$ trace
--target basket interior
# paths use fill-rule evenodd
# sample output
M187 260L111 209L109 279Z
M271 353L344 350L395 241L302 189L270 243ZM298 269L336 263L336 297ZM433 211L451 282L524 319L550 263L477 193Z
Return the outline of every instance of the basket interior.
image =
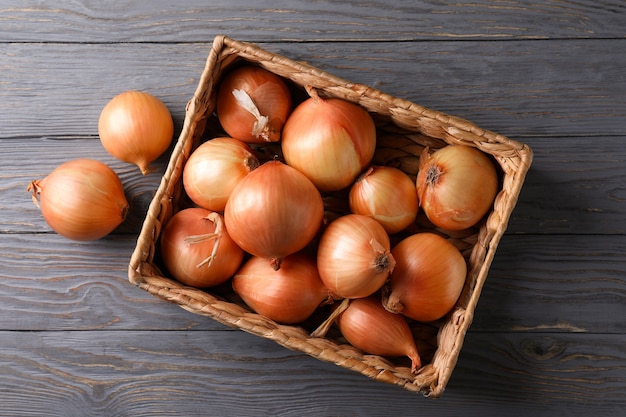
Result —
M527 146L476 126L470 122L428 109L388 95L366 86L349 82L325 73L315 68L263 50L254 45L217 36L195 95L188 105L184 126L158 190L151 204L129 267L129 278L132 283L167 301L173 302L194 313L207 316L225 324L275 341L284 346L339 365L378 380L399 385L405 389L434 397L441 395L454 367L497 245L504 231L532 158L532 152ZM435 149L450 144L462 144L479 148L492 158L498 168L500 188L493 210L476 227L453 233L435 228L421 211L414 225L405 231L391 237L392 245L413 232L430 231L443 235L461 250L468 263L468 274L463 292L452 312L438 322L425 324L410 321L424 365L417 375L411 374L409 360L383 358L362 353L348 345L338 332L332 328L325 338L313 338L308 335L328 316L330 307L321 307L310 319L298 326L280 325L250 311L227 283L205 291L186 287L169 278L158 254L158 241L161 228L175 212L193 205L183 192L182 169L191 152L204 141L225 135L214 113L216 88L224 74L241 64L261 66L287 80L295 105L308 97L305 87L312 87L322 96L337 97L357 103L369 111L376 123L378 138L373 164L393 166L402 170L415 180L420 155L425 147ZM348 213L347 190L323 194L327 221ZM282 158L279 144L253 147L265 159Z

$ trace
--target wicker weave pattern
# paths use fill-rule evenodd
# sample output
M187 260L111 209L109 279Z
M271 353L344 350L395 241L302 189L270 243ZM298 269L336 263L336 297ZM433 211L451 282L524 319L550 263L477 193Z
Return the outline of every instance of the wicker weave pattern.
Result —
M157 192L150 206L129 265L129 281L161 299L177 304L193 313L210 317L219 322L274 341L283 346L341 366L380 381L397 385L407 390L438 398L442 394L455 366L497 246L505 230L532 159L532 151L528 146L483 129L468 121L429 109L360 84L351 83L309 66L263 50L255 45L217 36L193 98L188 103L183 128ZM207 292L187 287L164 276L155 262L156 247L161 228L180 207L182 196L182 170L190 154L198 145L215 109L216 85L226 67L242 59L257 64L301 86L313 86L320 94L342 98L359 104L372 113L380 131L385 132L379 139L374 162L395 165L414 177L417 172L419 154L425 146L436 148L450 143L474 146L494 157L502 170L502 187L496 198L494 208L481 228L446 236L463 251L469 262L468 274L463 292L455 308L440 325L435 341L436 349L430 362L423 367L417 375L413 375L408 367L398 366L381 357L363 354L353 347L324 338L313 338L301 327L281 325L254 313L239 305Z

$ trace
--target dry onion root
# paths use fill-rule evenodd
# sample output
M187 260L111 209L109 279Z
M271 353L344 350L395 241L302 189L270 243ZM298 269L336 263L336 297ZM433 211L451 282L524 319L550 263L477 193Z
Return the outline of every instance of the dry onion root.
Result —
M33 201L36 206L41 208L42 214L48 225L57 233L72 240L87 241L99 239L109 234L124 221L129 210L129 205L126 199L122 183L116 173L104 163L92 159L82 158L66 162L55 168L48 176L43 179L33 181L27 186L27 191L31 192Z

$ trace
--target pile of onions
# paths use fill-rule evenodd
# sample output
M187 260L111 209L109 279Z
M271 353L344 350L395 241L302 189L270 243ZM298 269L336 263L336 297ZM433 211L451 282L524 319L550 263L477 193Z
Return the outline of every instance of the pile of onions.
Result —
M417 347L410 328L407 322L403 316L389 312L384 309L378 296L370 296L370 297L351 300L349 306L337 317L336 322L341 333L351 345L367 353L384 356L393 357L408 356L411 360L411 370L415 374L421 366L421 359L418 353Z
M224 75L217 93L216 115L225 133L200 145L190 156L183 170L184 191L197 207L180 211L169 221L160 239L164 264L176 279L188 285L202 288L221 284L232 276L232 289L251 310L280 324L296 324L306 321L320 305L343 299L312 336L324 337L329 327L335 324L349 343L367 353L391 357L409 357L413 373L422 366L410 325L412 321L431 323L449 314L463 292L468 267L461 251L441 235L416 229L416 218L420 208L436 228L452 231L466 229L477 224L494 204L499 181L495 165L484 153L470 146L450 145L433 152L426 148L421 155L416 180L400 169L373 163L377 131L373 118L365 108L346 100L318 95L313 87L306 87L309 96L292 110L292 97L286 81L261 67L243 64ZM324 198L345 198L349 211L325 225ZM262 164L257 155L281 154ZM392 249L390 235L400 242Z
M352 213L367 215L378 221L389 234L394 234L405 229L414 222L418 212L418 200L415 185L409 176L397 168L386 166L373 166L360 176L351 188L349 195L349 203Z
M183 183L185 191L192 201L200 206L213 211L224 211L227 200L235 187L246 175L259 166L259 161L247 144L236 139L225 137L219 137L205 142L195 149L184 166L183 175Z
M126 91L116 96L107 103L101 112L98 124L98 132L103 146L110 154L122 161L137 165L144 175L151 171L149 165L161 155L170 146L173 136L173 121L169 111L162 101L149 93L138 91Z
M458 299L463 288L467 271L466 263L461 253L454 245L444 238L436 234L428 232L422 232L407 237L395 246L392 251L396 264L389 281L383 292L383 304L388 311L401 314L412 319L423 322L428 322L436 320L442 317L450 311Z
M236 271L242 262L244 253L241 248L234 243L224 226L222 216L218 213L202 208L186 208L178 212L169 220L161 234L160 247L161 255L165 266L175 279L184 284L199 288L211 287L226 282Z
M92 159L82 158L66 162L58 166L47 176L43 179L32 181L26 189L31 192L34 204L41 208L42 214L46 222L55 232L69 239L80 241L87 241L99 239L107 235L120 225L126 218L129 208L122 184L116 173L104 163Z
M228 73L221 82L217 94L217 115L222 127L230 136L249 143L277 142L280 138L283 127L291 111L292 103L291 95L287 85L282 78L262 68L254 66L243 66Z
M381 288L396 264L394 258L390 252L390 242L389 237L382 226L375 220L367 216L355 214L349 214L340 217L330 223L321 236L318 247L317 263L322 282L337 296L345 298L360 298L369 296Z
M430 154L428 148L424 150L420 158L419 171L416 183L417 191L421 207L428 218L434 225L446 230L463 230L476 224L487 212L493 204L498 188L498 177L493 163L484 153L475 148L461 145L449 145Z
M365 109L353 103L337 98L323 98L314 95L296 107L285 124L281 144L282 151L287 163L302 172L322 191L336 191L350 186L361 172L372 160L376 144L376 129L373 119Z
M334 301L329 291L323 284L318 273L314 257L303 251L284 257L280 270L274 270L265 258L252 257L239 269L233 278L232 285L234 290L248 306L258 313L279 323L286 324L294 324L306 320L319 306Z
M299 171L279 161L275 160L264 163L241 180L232 192L226 204L224 215L227 228L231 236L240 247L251 254L267 259L274 269L278 270L284 258L305 248L315 237L322 224L324 213L324 205L320 193L310 181Z

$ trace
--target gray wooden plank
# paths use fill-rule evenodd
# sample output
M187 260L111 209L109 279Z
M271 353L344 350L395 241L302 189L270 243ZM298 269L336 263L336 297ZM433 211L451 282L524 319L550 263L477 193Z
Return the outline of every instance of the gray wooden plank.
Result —
M0 234L0 330L80 330L101 329L124 330L221 329L225 328L210 319L195 315L152 296L129 283L127 277L128 261L137 241L134 235L118 235L91 243L74 243L57 235L23 234ZM626 262L624 255L626 242L623 236L575 236L561 235L539 236L507 235L500 244L476 311L471 331L490 332L518 331L523 332L542 331L626 334L626 325L621 318L626 316Z
M625 135L626 81L623 71L626 55L613 53L626 47L626 38L615 40L578 40L490 42L486 41L343 43L274 43L260 45L271 51L281 53L295 60L302 60L350 81L363 83L430 108L468 119L482 127L514 138ZM177 124L181 124L186 103L194 92L210 48L210 44L3 44L0 56L2 87L0 91L0 138L97 135L97 122L101 109L112 96L127 89L146 90L160 97L170 109Z
M453 376L442 399L434 400L379 382L372 381L361 375L289 350L241 332L135 332L91 331L47 332L0 332L0 398L3 414L14 416L38 415L72 417L83 417L109 415L228 416L404 416L419 414L458 417L460 408L466 416L494 417L506 414L512 416L584 416L594 413L604 417L621 416L626 404L626 376L623 365L625 358L624 335L519 334L469 334Z
M132 235L117 235L94 242L82 243L71 242L57 235L0 234L0 329L35 331L62 329L72 330L110 329L115 330L136 329L175 330L189 329L225 329L223 325L208 319L187 312L176 305L167 303L132 285L127 278L128 262L136 242L136 237Z
M240 38L253 41L314 40L334 41L355 39L369 41L383 40L484 39L591 38L624 37L625 10L622 2L613 0L544 2L535 0L527 0L512 2L493 2L484 0L469 2L420 1L406 0L397 1L319 2L284 0L253 2L238 0L189 1L172 3L164 1L141 1L106 3L86 1L56 1L53 7L33 0L21 1L18 5L8 0L0 2L0 40L15 42L203 42L219 33L235 34Z

